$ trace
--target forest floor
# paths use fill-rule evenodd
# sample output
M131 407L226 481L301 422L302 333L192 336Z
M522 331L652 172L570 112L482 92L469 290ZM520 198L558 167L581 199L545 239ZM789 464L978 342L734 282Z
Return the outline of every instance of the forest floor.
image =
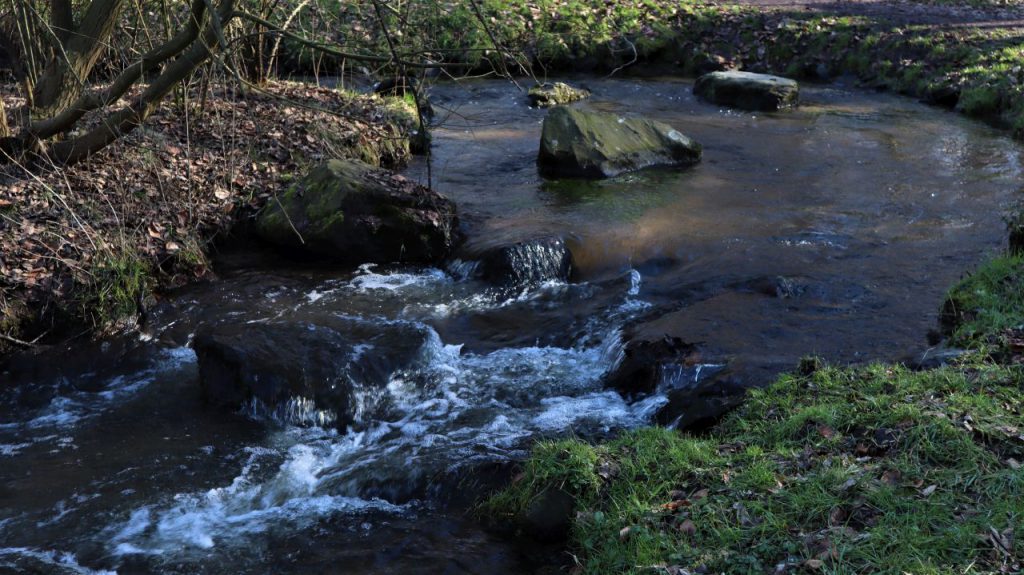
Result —
M227 233L240 215L254 212L309 164L330 157L354 157L371 164L397 168L409 159L408 135L416 115L401 99L365 95L295 83L277 82L247 93L215 86L204 97L199 86L189 93L188 101L169 101L145 126L88 160L68 168L7 166L0 176L0 329L0 346L25 347L25 340L55 335L67 337L67 327L104 331L130 328L152 293L210 276L206 247L213 238ZM3 94L9 110L20 104L10 93Z

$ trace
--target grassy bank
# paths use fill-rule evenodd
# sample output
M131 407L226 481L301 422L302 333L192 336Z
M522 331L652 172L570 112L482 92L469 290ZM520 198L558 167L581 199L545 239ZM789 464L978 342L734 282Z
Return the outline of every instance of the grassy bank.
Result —
M706 436L695 437L664 429L641 429L599 446L574 439L537 445L519 480L484 504L485 513L527 530L529 509L554 491L567 492L576 504L568 545L580 573L773 573L794 572L853 573L1019 573L1024 565L1024 546L1014 540L1024 529L1024 337L1024 257L1008 256L992 259L951 289L943 313L943 324L950 343L969 350L955 365L922 371L881 364L845 369L827 368L810 361L765 389L751 391L745 403Z
M94 330L115 330L133 325L153 293L209 276L208 243L225 232L240 218L255 211L311 163L329 157L354 157L375 165L400 166L410 157L409 136L415 125L415 112L404 101L292 83L272 83L259 92L195 85L168 104L142 129L119 141L94 158L65 169L6 167L0 182L0 350L24 347L14 341ZM9 110L20 103L8 97Z
M654 67L663 72L691 75L721 67L776 73L798 78L823 80L851 73L869 85L911 95L1005 125L1024 137L1024 50L1019 29L938 25L898 26L879 18L762 10L754 7L686 1L642 0L611 2L588 0L481 0L481 20L470 2L427 6L394 16L393 27L405 21L407 29L426 33L408 38L410 50L432 54L436 61L465 63L476 69L534 73L539 78L565 71L640 71ZM368 11L355 2L334 16L350 25L339 37L345 44L384 48Z

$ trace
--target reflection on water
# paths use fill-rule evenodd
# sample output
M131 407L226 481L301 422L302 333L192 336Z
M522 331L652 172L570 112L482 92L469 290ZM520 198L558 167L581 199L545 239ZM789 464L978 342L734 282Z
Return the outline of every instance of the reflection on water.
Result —
M529 573L521 548L480 530L463 512L535 439L569 434L596 437L647 423L665 399L661 394L633 404L601 386L601 375L621 357L624 337L675 335L708 349L714 361L670 372L660 391L721 370L723 362L771 373L812 352L837 362L894 357L924 346L923 335L934 324L943 289L1002 241L1001 209L1017 195L1021 148L987 128L907 100L828 87L804 89L804 108L777 116L726 111L693 100L684 81L590 81L595 100L582 105L665 120L704 145L704 162L687 170L654 170L601 181L541 181L534 166L543 111L531 110L511 84L489 80L435 88L434 100L452 111L434 134L434 185L458 202L472 240L448 269L371 266L340 272L327 269L222 270L222 282L185 289L154 310L145 336L74 346L6 366L0 399L0 572L57 573ZM348 321L375 339L353 343L353 353L373 353L373 345L399 345L385 326L407 325L423 338L414 363L391 370L385 385L358 388L356 426L345 432L315 426L317 407L300 401L290 410L229 413L203 404L190 340L198 326L328 322ZM550 282L523 288L495 288L472 278L473 258L485 247L552 234L567 238L579 269L577 283ZM427 170L421 162L408 171L421 179Z

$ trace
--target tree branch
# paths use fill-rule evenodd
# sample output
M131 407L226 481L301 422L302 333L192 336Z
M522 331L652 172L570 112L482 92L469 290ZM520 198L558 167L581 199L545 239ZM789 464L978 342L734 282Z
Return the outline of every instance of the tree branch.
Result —
M114 112L99 125L88 132L74 139L54 144L49 151L51 160L59 164L70 164L81 160L95 153L124 135L131 132L156 110L160 102L175 85L188 77L193 71L210 57L218 45L219 28L233 17L233 0L221 0L218 10L209 14L201 34L181 56L166 67L163 71L131 105Z
M56 116L32 124L24 137L33 138L42 140L67 131L83 116L90 111L109 105L121 98L130 88L147 74L186 49L198 36L206 5L205 0L193 0L189 17L184 29L169 40L145 54L137 61L122 71L104 91L85 94Z
M467 63L418 63L399 60L394 57L388 57L346 52L339 50L318 42L313 41L283 29L269 21L243 11L235 11L232 15L259 24L276 33L293 40L305 46L335 57L351 60L384 64L394 64L416 69L472 67Z

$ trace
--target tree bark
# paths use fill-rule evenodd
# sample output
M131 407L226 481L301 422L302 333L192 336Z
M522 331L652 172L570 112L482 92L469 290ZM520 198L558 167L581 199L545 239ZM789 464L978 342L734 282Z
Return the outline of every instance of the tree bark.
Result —
M191 44L188 50L166 67L162 73L150 83L146 90L128 106L112 113L97 126L83 135L70 140L55 143L50 149L49 155L51 160L59 164L71 164L92 155L136 128L159 107L160 102L175 86L211 57L220 44L221 27L226 26L233 14L233 0L222 0L214 13L210 13L204 24L202 32Z
M122 97L129 89L148 74L185 50L198 37L206 5L204 0L193 0L190 15L183 29L167 41L146 53L137 61L123 70L105 90L82 95L58 114L52 117L35 122L25 136L41 140L63 133L71 129L80 118L90 111L112 104Z
M11 134L11 131L7 120L7 116L3 100L0 98L0 139L10 138Z
M31 113L33 118L47 118L56 115L74 103L82 93L87 78L107 46L107 39L111 36L125 0L92 0L79 26L68 33L67 42L55 41L57 48L34 88ZM59 3L64 0L53 0L51 5Z

